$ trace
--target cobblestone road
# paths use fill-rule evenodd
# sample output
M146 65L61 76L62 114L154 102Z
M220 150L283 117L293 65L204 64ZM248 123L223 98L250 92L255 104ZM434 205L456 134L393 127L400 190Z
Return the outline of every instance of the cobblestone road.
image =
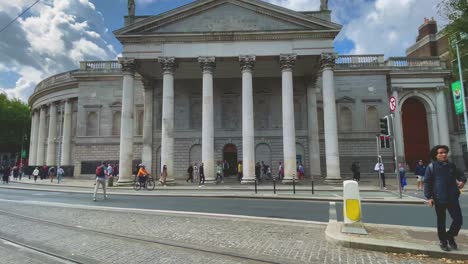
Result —
M0 210L12 212L68 225L79 226L116 234L126 234L177 245L204 249L210 251L254 258L279 263L328 263L332 264L351 263L359 264L386 263L441 263L435 260L408 259L388 254L362 250L344 248L326 241L324 231L325 225L305 224L238 219L155 214L156 213L111 212L107 211L56 207L37 205L29 205L4 202L0 204ZM143 243L97 234L40 223L40 224L6 215L0 214L0 230L1 234L46 248L52 251L58 251L88 263L256 263L252 261L204 252L156 244Z

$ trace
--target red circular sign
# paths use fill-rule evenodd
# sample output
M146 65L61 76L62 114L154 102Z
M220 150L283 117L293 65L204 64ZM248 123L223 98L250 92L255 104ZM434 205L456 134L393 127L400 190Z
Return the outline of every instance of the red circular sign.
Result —
M396 98L393 96L391 96L389 100L390 111L393 112L396 110L397 106Z

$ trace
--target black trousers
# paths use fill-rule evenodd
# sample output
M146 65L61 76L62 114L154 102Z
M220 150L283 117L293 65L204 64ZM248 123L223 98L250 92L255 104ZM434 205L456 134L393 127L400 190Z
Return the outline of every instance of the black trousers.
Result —
M457 201L448 203L435 203L435 209L437 217L437 226L438 236L440 241L445 241L450 238L456 237L460 230L463 223L462 213L458 199ZM446 231L446 211L448 211L453 221L448 231Z
M353 175L353 179L357 181L360 181L360 173L358 172L354 172Z
M382 181L382 187L386 187L385 176L385 174L384 173L380 173L380 177Z
M205 180L205 178L204 173L200 173L200 179L199 184L204 184Z
M193 173L188 173L189 176L188 177L186 181L186 182L191 181L193 184Z

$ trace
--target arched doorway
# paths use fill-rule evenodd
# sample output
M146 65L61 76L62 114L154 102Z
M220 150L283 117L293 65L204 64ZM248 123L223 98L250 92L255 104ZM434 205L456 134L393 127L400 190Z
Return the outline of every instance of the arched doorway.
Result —
M230 175L232 175L236 174L237 162L238 162L237 155L237 147L233 144L228 144L224 146L223 153L223 160L225 160L228 162L229 166L229 168L226 175L224 176Z
M422 102L415 98L409 98L404 103L402 107L402 121L404 138L405 152L405 158L412 171L414 169L417 161L421 159L426 163L429 162L428 158L430 149L429 148L429 139L427 117L425 106Z
M271 152L270 146L264 143L260 143L262 144L257 145L255 153L255 160L260 163L263 161L264 163L272 168L271 165L272 167L271 161L272 163Z
M195 144L197 145L193 145L190 150L190 155L189 160L190 158L190 164L193 165L196 163L197 163L197 166L200 166L202 159L202 146L199 144Z

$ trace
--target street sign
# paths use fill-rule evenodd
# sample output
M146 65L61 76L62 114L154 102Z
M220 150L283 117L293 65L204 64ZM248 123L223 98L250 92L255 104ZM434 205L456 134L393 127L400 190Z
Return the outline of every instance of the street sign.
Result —
M395 97L393 96L391 96L389 100L390 111L393 113L396 110L397 106L397 102Z
M452 83L452 90L454 102L454 106L456 115L458 115L463 114L464 102L462 98L461 86L461 82L459 81L455 81L457 82Z

